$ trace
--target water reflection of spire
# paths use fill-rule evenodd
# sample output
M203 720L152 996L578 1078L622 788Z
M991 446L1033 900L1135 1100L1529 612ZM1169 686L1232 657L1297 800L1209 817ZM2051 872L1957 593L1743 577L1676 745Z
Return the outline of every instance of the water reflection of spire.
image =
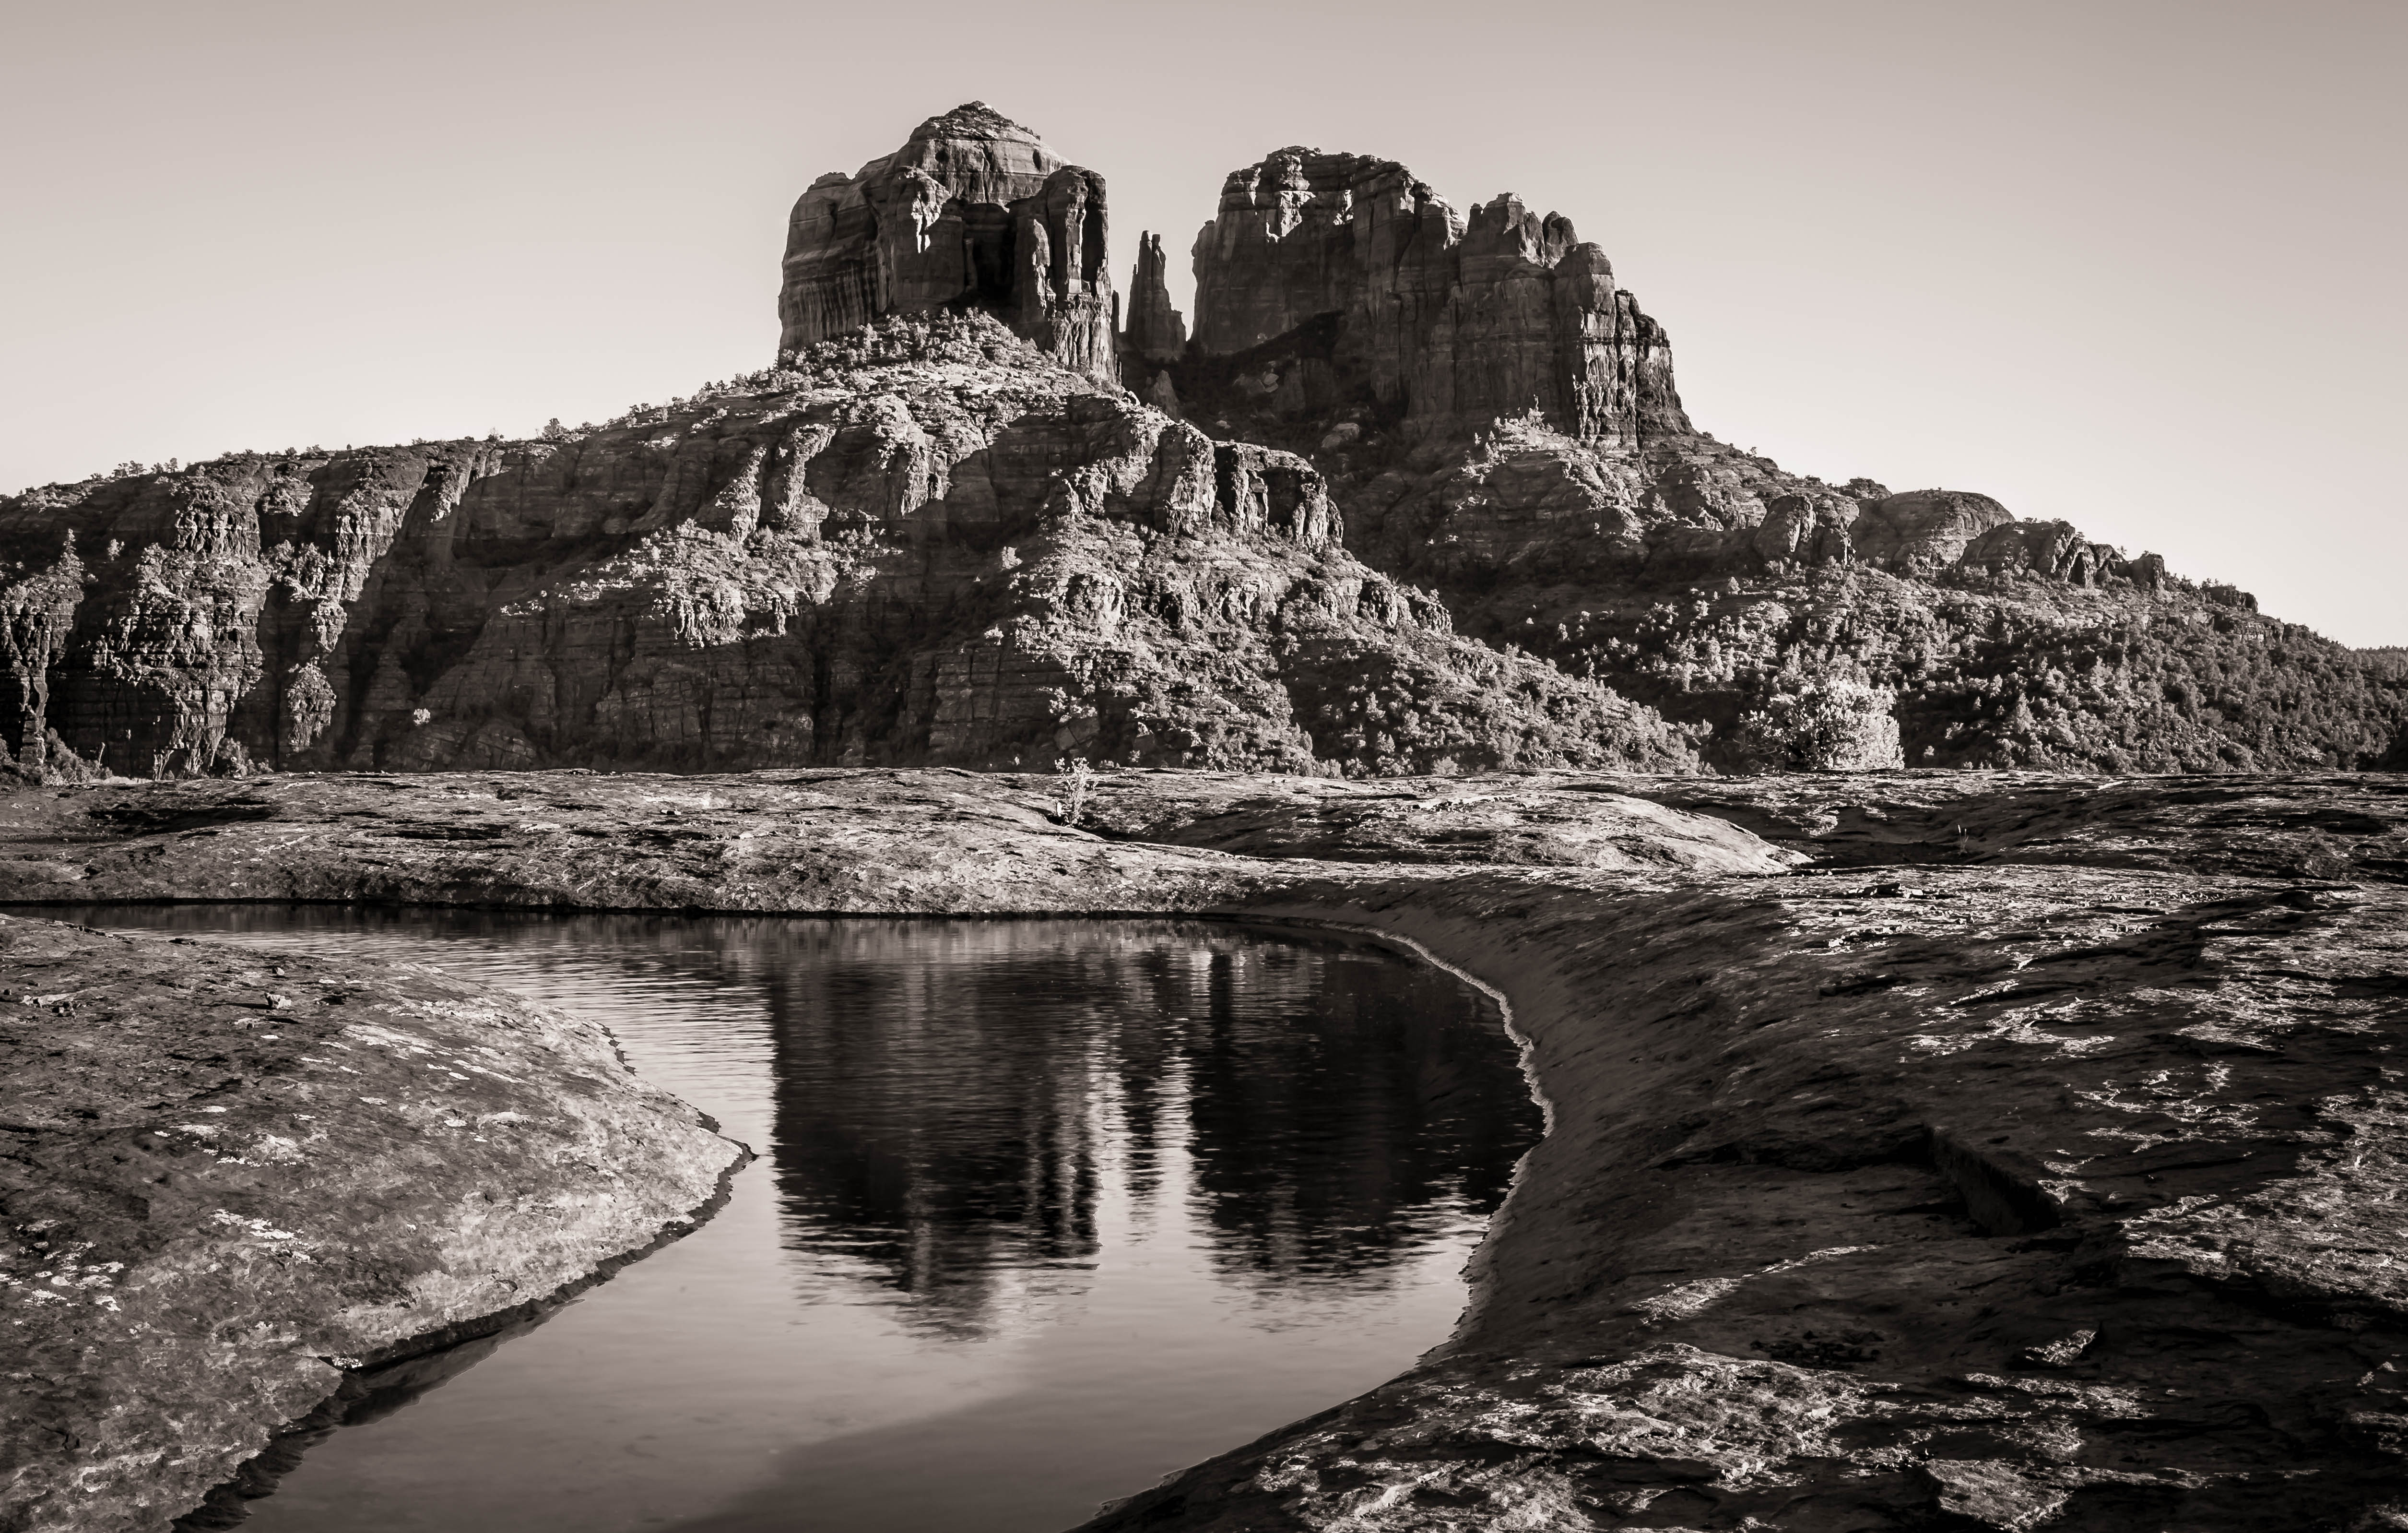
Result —
M1164 1222L1164 1196L1193 1198L1196 1228L1223 1271L1246 1282L1377 1282L1447 1220L1492 1210L1536 1126L1507 1044L1474 996L1442 973L1358 943L1268 937L1196 923L1041 923L1009 930L966 923L948 930L943 962L928 962L927 932L861 922L796 924L792 961L765 967L779 1076L774 1151L791 1244L850 1260L910 1300L904 1319L951 1334L985 1334L1030 1297L1005 1292L1002 1272L1035 1268L1047 1283L1074 1285L1100 1251L1096 1207L1108 1193L1140 1230Z

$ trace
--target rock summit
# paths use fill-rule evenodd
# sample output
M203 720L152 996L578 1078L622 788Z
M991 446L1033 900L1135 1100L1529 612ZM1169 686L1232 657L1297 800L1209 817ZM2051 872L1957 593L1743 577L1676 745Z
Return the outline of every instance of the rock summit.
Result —
M832 171L814 181L791 214L780 300L781 358L884 316L971 307L988 311L1063 365L1108 382L1117 377L1112 333L1119 320L1106 260L1107 220L1104 178L1061 161L1029 130L974 101L922 123L900 150L865 165L852 177Z

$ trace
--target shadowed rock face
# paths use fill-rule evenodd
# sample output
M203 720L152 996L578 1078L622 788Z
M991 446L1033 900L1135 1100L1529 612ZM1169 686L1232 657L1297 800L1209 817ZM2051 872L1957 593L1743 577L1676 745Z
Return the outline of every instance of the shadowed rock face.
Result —
M1133 276L1127 322L1122 343L1137 361L1158 365L1178 361L1184 351L1186 340L1183 320L1171 304L1166 283L1167 259L1159 236L1142 233Z
M1326 389L1333 397L1357 383L1421 435L1475 430L1499 415L1533 408L1580 438L1629 444L1690 431L1673 387L1669 345L1662 332L1614 282L1607 257L1559 215L1538 216L1509 194L1474 208L1468 222L1396 161L1290 148L1231 174L1224 185L1218 215L1197 236L1196 350L1201 357L1232 358L1326 318L1334 320L1329 378L1298 380L1297 394Z
M1113 297L1107 263L1104 181L1094 172L1063 164L1031 131L974 102L920 124L903 148L849 176L831 172L816 180L796 206L790 222L780 300L781 358L885 315L968 307L982 308L1063 364L1108 382L1115 379Z

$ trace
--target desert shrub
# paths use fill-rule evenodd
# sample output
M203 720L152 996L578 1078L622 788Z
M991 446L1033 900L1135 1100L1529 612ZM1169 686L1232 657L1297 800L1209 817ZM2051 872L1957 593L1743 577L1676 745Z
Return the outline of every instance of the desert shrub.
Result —
M1903 765L1899 729L1894 711L1897 699L1894 692L1844 679L1805 682L1796 690L1776 693L1764 707L1742 717L1739 730L1740 749L1760 770L1842 771L1896 768Z
M1096 775L1085 757L1057 760L1056 766L1059 794L1057 817L1062 824L1076 826L1084 814L1088 799L1093 789Z

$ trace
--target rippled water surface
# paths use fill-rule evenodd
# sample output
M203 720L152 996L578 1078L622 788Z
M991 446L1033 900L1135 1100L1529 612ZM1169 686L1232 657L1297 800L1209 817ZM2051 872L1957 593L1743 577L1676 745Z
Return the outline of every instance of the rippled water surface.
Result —
M635 1064L762 1153L717 1216L407 1403L371 1401L252 1503L247 1529L588 1533L623 1529L1045 1532L1180 1469L1390 1378L1448 1333L1465 1299L1460 1269L1540 1125L1492 1007L1447 974L1382 947L1340 938L1190 922L969 922L525 915L233 906L89 910L79 920L429 963L606 1022Z

